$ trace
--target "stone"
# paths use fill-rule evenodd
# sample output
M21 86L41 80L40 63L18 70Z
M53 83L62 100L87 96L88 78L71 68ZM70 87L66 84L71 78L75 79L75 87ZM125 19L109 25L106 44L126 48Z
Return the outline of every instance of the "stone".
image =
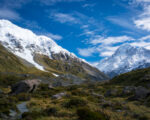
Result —
M115 96L116 96L118 91L117 89L111 89L107 91L106 92L104 96L106 97Z
M52 99L60 99L68 94L65 93L67 92L62 92L60 93L59 93L55 95L52 96Z
M140 86L136 88L135 93L135 98L138 99L143 99L149 96L150 94L150 90L147 89L141 86Z
M134 92L135 91L135 87L133 86L125 86L123 89L122 94L124 95L128 95Z
M0 94L3 94L3 92L0 88Z
M34 79L30 80L25 80L17 83L11 86L11 92L12 94L27 93L34 92L38 86L41 82L41 80L37 79Z
M94 92L92 92L92 95L98 98L103 99L104 99L104 96L100 94L98 94Z

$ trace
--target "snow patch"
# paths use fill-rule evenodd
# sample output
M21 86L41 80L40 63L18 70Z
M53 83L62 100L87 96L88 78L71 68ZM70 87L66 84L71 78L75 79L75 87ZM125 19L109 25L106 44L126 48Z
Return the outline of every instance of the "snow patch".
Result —
M54 73L52 73L55 77L59 77L59 75Z

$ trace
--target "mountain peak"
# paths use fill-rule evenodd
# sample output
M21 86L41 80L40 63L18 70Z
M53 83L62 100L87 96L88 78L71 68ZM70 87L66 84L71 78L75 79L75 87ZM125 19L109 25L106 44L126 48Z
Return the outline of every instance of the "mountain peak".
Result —
M150 50L148 50L142 47L138 47L132 46L129 44L123 44L125 45L121 45L116 51L113 55L101 61L100 62L97 67L102 71L106 73L107 74L113 74L111 73L119 74L133 70L139 68L139 66L145 66L144 64L150 63Z
M45 36L41 36L37 35L30 30L22 28L18 26L7 20L2 20L4 19L0 20L0 41L4 47L5 47L15 54L16 55L30 62L34 65L39 69L44 70L35 62L34 61L33 55L34 53L41 54L48 56L50 58L52 58L51 54L56 54L60 53L64 55L65 56L67 55L73 58L75 58L81 61L82 61L82 59L78 58L72 53L67 50L56 44L56 42L52 40L52 39Z

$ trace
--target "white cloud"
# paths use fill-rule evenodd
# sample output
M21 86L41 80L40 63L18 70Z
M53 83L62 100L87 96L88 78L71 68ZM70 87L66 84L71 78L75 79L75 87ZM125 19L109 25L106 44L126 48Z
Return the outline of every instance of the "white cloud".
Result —
M105 38L100 36L100 37L91 41L92 44L99 44L100 43L104 45L112 45L113 44L125 42L135 40L131 37L127 36L123 36L109 37Z
M150 0L136 0L136 2L150 2Z
M71 23L76 24L81 22L76 18L71 15L72 14L58 13L51 13L53 14L49 17L53 17L53 19L61 23Z
M78 51L81 56L88 57L93 55L97 50L96 49L92 47L93 48L88 48L82 49L78 48Z
M21 18L18 13L12 10L8 9L0 9L0 18L12 20L17 20L21 19Z
M142 11L137 18L134 19L134 23L136 26L136 27L141 29L144 30L150 31L150 0L134 0L134 3L139 3L137 4L141 6L143 10Z
M39 0L41 3L47 5L47 6L52 5L63 2L69 3L72 2L81 2L86 0Z
M48 33L44 35L46 35L46 36L51 38L55 40L61 40L63 37L62 36L50 33Z
M116 24L122 27L130 29L134 29L135 31L135 28L133 22L128 19L126 19L127 17L126 15L126 18L124 18L121 16L113 16L111 17L107 17L107 20L114 24Z
M145 36L139 39L143 41L144 40L150 39L150 35L146 35L148 36Z

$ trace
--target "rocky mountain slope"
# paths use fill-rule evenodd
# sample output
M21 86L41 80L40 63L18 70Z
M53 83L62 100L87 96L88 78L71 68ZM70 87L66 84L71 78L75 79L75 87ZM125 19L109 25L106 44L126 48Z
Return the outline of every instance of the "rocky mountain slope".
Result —
M111 77L113 77L119 74L128 72L135 69L141 68L145 68L150 66L150 50L144 49L146 48L138 47L134 47L128 44L125 44L123 45L117 49L115 53L111 56L103 60L98 64L98 68L105 73Z
M97 69L93 67L83 60L77 57L77 56L63 48L55 43L52 39L45 36L39 36L35 34L31 31L27 29L24 29L15 25L9 21L5 20L0 20L0 39L1 45L3 45L6 49L8 51L12 53L18 57L21 58L22 64L26 65L28 65L24 63L31 63L33 68L33 66L40 71L53 73L56 77L58 73L59 74L64 74L68 73L73 74L85 79L102 80L108 79L109 78Z

